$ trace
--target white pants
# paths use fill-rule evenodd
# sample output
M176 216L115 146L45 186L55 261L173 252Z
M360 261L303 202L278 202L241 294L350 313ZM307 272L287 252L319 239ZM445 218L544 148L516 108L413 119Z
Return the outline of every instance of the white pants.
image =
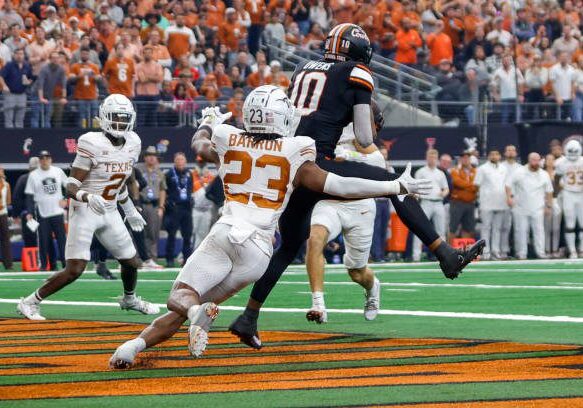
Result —
M583 228L583 193L576 193L564 190L561 192L562 198L562 205L565 224L565 240L570 254L576 253L575 240L575 228L578 223L579 228ZM580 238L580 250L583 250L583 243Z
M525 259L527 255L527 249L529 233L532 230L533 241L535 252L538 257L545 257L545 251L544 218L544 210L542 209L535 212L527 213L518 209L513 209L514 231L514 241L516 252L516 256L520 259Z
M436 201L421 199L420 201L420 205L426 215L433 224L436 231L441 237L445 237L446 227L446 222L445 207L442 201ZM413 260L419 262L422 250L422 241L415 235L413 242Z
M261 278L268 266L271 254L266 253L266 238L259 238L254 233L241 241L237 227L217 222L213 227L210 232L200 245L189 258L177 277L176 281L184 283L193 288L199 295L202 302L212 301L218 304L229 298L245 287ZM259 247L257 240L263 241Z
M90 248L94 235L114 258L118 259L132 259L136 254L136 250L129 232L122 219L121 215L116 209L112 211L107 212L103 215L99 215L89 208L87 203L81 203L72 199L69 214L69 221L68 234L65 251L65 259L72 259L91 260Z
M484 250L484 256L490 256L491 254L498 257L502 253L501 248L501 236L502 226L505 216L505 210L484 210L480 209L481 229L481 238L486 241L486 246Z
M194 249L198 248L202 242L208 234L212 225L213 212L211 208L204 211L202 211L195 209L192 210L193 225L194 245Z
M545 248L548 253L556 253L559 249L560 237L561 221L562 211L557 201L557 199L553 199L553 205L552 210L549 215L545 214L545 220L544 224L545 228Z
M348 269L359 269L365 267L368 262L374 229L374 223L376 212L376 205L374 199L366 199L364 200L348 201L344 202L332 200L326 200L318 202L312 211L311 225L320 225L325 227L328 231L329 235L328 239L331 241L341 233L343 234L345 247L344 264Z
M500 256L507 256L510 252L510 243L509 245L510 238L510 234L512 226L513 218L511 209L508 209L503 212L503 216L502 225L500 232Z

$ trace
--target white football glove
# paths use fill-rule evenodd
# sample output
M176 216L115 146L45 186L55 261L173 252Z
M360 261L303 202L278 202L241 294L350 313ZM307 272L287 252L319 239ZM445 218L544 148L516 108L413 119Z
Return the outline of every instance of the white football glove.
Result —
M88 204L89 208L93 210L97 214L101 215L105 214L107 205L106 201L102 196L94 194L88 194L87 199Z
M352 160L354 161L362 157L361 153L351 150L345 148L341 146L337 146L335 152L335 156L337 159L346 160Z
M143 217L141 215L139 211L133 206L133 210L127 211L125 215L126 215L125 220L129 225L133 232L140 232L144 230L144 228L147 224Z
M407 194L411 194L426 195L431 193L432 189L432 184L431 180L425 179L414 179L411 175L411 161L407 165L405 170L397 180L407 191Z
M202 110L202 118L200 124L208 126L212 129L228 120L233 114L229 112L222 114L219 107L208 107Z

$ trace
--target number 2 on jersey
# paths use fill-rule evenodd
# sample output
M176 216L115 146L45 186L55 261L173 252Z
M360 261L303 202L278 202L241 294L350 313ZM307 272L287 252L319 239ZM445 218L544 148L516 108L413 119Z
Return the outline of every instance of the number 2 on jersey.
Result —
M125 174L114 174L111 176L109 181L112 181L113 183L106 186L103 191L102 196L105 200L109 200L110 201L115 199L118 192L125 179Z
M225 192L228 199L239 202L243 204L248 204L251 200L258 208L264 208L276 210L282 207L290 177L290 166L289 162L285 157L266 154L259 157L255 162L254 167L259 168L264 168L268 166L280 167L280 178L276 179L268 179L267 184L267 188L278 192L277 200L271 200L258 193L240 193L231 193L229 185L243 184L247 182L251 177L253 165L253 159L249 153L242 151L237 151L229 150L224 157L224 164L229 164L232 162L241 162L240 173L227 173L224 178Z
M294 85L291 96L291 100L293 105L300 110L302 116L308 115L318 109L323 90L327 80L327 75L323 72L309 72L303 71L294 79Z

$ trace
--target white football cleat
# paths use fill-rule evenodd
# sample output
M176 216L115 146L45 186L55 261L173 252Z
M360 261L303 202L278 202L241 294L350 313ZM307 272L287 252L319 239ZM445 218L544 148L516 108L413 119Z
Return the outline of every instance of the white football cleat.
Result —
M569 259L578 259L578 254L575 252L571 252L569 255Z
M327 312L325 306L323 306L313 305L311 309L306 313L306 319L309 321L313 321L319 324L327 323Z
M109 364L110 368L115 369L125 369L130 368L133 364L136 356L138 352L131 341L127 341L116 349L116 350L109 360Z
M152 259L149 259L143 263L141 268L139 269L146 269L146 270L150 269L154 269L158 270L159 269L164 269L164 267L163 266L158 264Z
M142 300L141 297L134 296L129 298L123 297L119 301L120 306L122 310L132 310L137 311L143 314L149 315L158 314L160 313L160 308L152 303Z
M18 303L17 308L18 313L22 315L26 318L30 320L39 321L43 321L47 319L40 314L40 304L31 302L27 302L24 298L21 298L20 302Z
M373 320L377 317L380 307L380 294L381 286L379 281L375 276L373 286L370 291L365 291L365 297L364 314L365 320L369 321Z
M189 343L188 347L190 354L197 358L201 357L205 350L208 343L208 333L211 325L218 315L219 313L219 309L217 305L211 302L201 304L195 316L191 321L189 328Z

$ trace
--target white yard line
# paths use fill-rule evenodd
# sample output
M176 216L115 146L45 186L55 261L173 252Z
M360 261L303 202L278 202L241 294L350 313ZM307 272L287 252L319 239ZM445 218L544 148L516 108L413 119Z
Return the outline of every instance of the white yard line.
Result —
M425 311L399 310L395 310L385 309L378 312L382 315L408 316L447 318L460 318L475 319L498 320L525 321L568 323L583 323L583 317L559 316L523 315L515 314L495 314L491 313L457 312ZM119 303L109 302L89 302L67 301L51 301L47 300L42 304L50 305L73 306L110 307L119 307ZM305 313L309 309L299 308L262 308L262 312L285 313ZM362 314L362 309L327 309L328 313L349 314ZM233 306L220 306L222 310L242 311L245 307ZM0 298L0 303L17 304L20 299L4 299ZM166 304L155 304L161 308L165 308Z

